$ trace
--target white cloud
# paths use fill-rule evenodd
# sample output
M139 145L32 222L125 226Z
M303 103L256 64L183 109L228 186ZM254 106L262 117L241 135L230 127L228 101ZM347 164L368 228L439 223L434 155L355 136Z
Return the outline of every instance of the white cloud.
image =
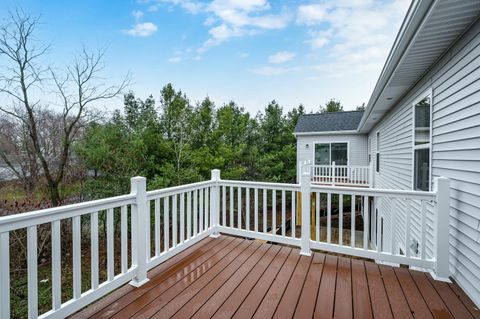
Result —
M144 16L144 13L143 12L139 10L136 10L132 12L132 14L137 22L138 21Z
M192 14L204 13L206 16L204 24L209 27L209 38L196 50L200 54L215 46L232 38L256 34L264 30L268 30L285 28L292 19L292 15L286 10L282 9L281 12L272 13L272 8L268 0L214 0L210 2L203 2L196 0L155 0L160 4L168 4L177 6Z
M295 53L287 51L282 51L278 52L269 56L268 58L268 62L272 64L279 64L284 63L290 61L295 57Z
M175 56L170 58L169 57L168 62L173 63L178 63L182 62L183 58L182 60L182 57L178 56Z
M263 66L250 70L250 71L255 74L265 76L278 76L301 71L301 68L297 67L279 67L267 66Z
M138 23L134 25L131 29L125 30L123 31L127 34L132 36L141 37L146 37L150 36L157 31L157 26L153 23L149 22L145 22L143 23Z
M301 23L311 28L308 32L309 40L307 41L313 49L323 48L328 53L321 65L316 65L315 70L335 76L356 75L369 71L374 79L379 73L394 40L394 36L397 32L409 4L409 0L391 0L384 2L369 0L362 1L328 0L319 5L312 5L300 6L297 12L297 23Z
M298 8L297 19L297 23L302 24L308 25L312 25L317 24L325 20L327 13L327 7L323 4L310 4L308 5L300 5Z

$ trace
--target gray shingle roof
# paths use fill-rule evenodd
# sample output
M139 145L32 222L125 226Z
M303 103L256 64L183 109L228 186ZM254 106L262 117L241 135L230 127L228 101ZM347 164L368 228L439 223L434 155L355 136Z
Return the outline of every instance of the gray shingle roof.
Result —
M295 128L295 133L318 132L337 131L356 130L364 113L363 111L348 111L344 112L340 112L322 113L302 115L299 119Z

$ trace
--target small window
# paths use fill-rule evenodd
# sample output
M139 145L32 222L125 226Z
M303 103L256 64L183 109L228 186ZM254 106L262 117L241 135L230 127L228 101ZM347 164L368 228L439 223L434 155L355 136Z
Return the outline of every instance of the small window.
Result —
M414 189L419 190L429 191L431 187L430 176L430 164L431 160L430 156L431 146L431 96L429 95L414 104L414 137L413 141L414 147L414 154L413 158L414 166L413 172L414 176Z
M315 144L315 165L329 165L330 163L330 144L326 143L322 144Z
M380 132L377 132L376 135L376 172L380 172Z

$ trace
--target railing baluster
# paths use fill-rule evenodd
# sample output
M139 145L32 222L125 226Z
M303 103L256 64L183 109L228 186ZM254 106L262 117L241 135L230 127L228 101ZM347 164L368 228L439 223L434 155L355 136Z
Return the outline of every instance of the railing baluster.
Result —
M272 190L272 234L275 235L276 235L276 191L274 190Z
M177 245L177 226L178 228L177 221L177 217L178 213L177 208L177 204L178 198L176 194L172 196L172 248L175 248Z
M164 213L163 211L164 217L164 250L165 252L169 250L169 231L170 227L169 216L169 197L167 196L168 197L164 197L163 201L164 205Z
M61 306L61 242L60 221L58 220L52 222L52 284L52 310L58 310Z
M37 260L37 226L35 225L27 228L27 254L28 282L28 318L38 318L38 283ZM3 306L3 303L0 304ZM0 315L2 314L0 311Z
M114 220L113 209L108 209L107 212L107 280L111 282L114 278L114 228L113 230L114 224ZM149 255L149 250L147 250L147 255ZM149 245L146 246L149 247Z
M296 192L294 191L291 192L292 200L291 207L292 205L291 212L292 216L291 217L291 232L292 238L295 238L296 236L296 223L295 219L296 213Z
M160 230L160 200L155 198L154 203L154 224L155 232L154 230L155 246L155 256L159 256L161 251L160 242L161 237ZM122 223L123 221L123 206L122 208ZM123 238L123 228L122 230L122 240ZM123 264L122 267L123 269Z
M199 233L203 232L204 228L204 219L203 221L204 215L204 193L203 189L200 189L199 194Z
M339 194L339 245L342 246L343 244L343 194Z
M210 208L209 203L209 188L205 188L204 191L204 230L207 230L209 227L209 212Z
M369 249L368 241L369 233L369 203L368 196L364 196L364 217L363 215L364 221L363 230L364 234L363 243L363 247L365 250Z
M282 236L284 236L285 238L286 232L286 220L285 222L286 216L286 194L285 190L282 190L282 226Z
M426 201L422 200L421 203L421 251L421 259L424 260L426 256L426 208Z
M234 188L232 187L230 187L230 193L229 191L230 199L230 227L234 228Z
M147 200L146 205L147 210L146 213L146 219L147 223L146 228L146 235L147 239L146 246L146 253L147 251L146 258L146 259L148 263L151 259L151 205L150 201Z
M263 189L263 232L266 233L267 233L267 189Z
M383 241L381 234L381 211L377 210L376 207L377 200L374 197L375 205L375 213L376 221L375 219L376 225L376 244L377 252L380 252L382 247L382 239Z
M227 226L226 217L226 200L227 196L226 192L226 188L224 185L222 188L222 225L226 227Z
M191 223L192 223L191 219L192 210L191 212L192 198L192 193L191 191L187 193L187 240L190 240L191 238Z
M395 225L396 225L396 215L397 200L396 198L392 198L392 205L390 217L390 222L391 242L391 254L396 255L395 247L396 237Z
M256 187L254 190L254 228L255 232L258 232L258 190Z
M99 283L99 250L98 227L98 212L94 212L90 214L91 222L90 221L91 232L91 286L92 290L97 290Z
M10 318L10 247L9 232L0 233L0 263L2 267L0 267L0 318Z
M81 296L81 216L79 215L72 218L72 231L73 261L72 265L73 271L73 298L78 300Z
M356 199L355 195L351 195L351 246L353 249L356 245L356 241L355 237L356 233L355 229L356 215Z
M180 196L180 243L184 243L185 239L185 193L181 193Z
M321 241L320 240L320 193L316 191L315 196L315 237L317 242Z
M405 246L405 253L407 257L410 257L410 249L409 244L410 246L410 238L411 230L410 232L411 224L411 204L409 199L405 199L406 201L406 227Z
M327 196L327 243L331 243L331 193L328 193Z
M250 188L247 187L246 190L246 229L249 230L250 230Z
M121 209L121 272L126 273L128 269L128 211L127 206L122 206ZM158 247L158 251L157 256L160 252L160 226L158 221L158 233L156 233L156 239L158 236L158 245L155 247ZM156 200L156 209L159 208L159 200ZM160 215L158 211L158 216Z
M239 187L237 189L237 228L240 229L242 228L242 189L243 188Z
M193 197L193 235L196 236L198 232L198 191L196 190L194 190Z

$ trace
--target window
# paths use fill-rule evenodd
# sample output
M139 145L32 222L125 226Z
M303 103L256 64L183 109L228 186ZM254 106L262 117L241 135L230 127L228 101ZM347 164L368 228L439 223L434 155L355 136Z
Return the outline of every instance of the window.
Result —
M430 165L431 157L430 159L431 147L431 95L429 95L415 103L413 108L414 120L414 134L413 143L414 150L413 163L414 167L413 171L414 179L414 189L428 191L430 190Z
M314 156L315 160L315 165L331 165L334 161L336 165L348 165L348 143L316 143L315 146L315 152Z
M380 133L381 132L377 131L376 136L376 172L380 172Z
M330 165L330 144L326 143L328 144L315 144L315 165Z
M347 143L332 143L331 146L331 163L335 162L336 165L347 165L348 163L348 147Z

